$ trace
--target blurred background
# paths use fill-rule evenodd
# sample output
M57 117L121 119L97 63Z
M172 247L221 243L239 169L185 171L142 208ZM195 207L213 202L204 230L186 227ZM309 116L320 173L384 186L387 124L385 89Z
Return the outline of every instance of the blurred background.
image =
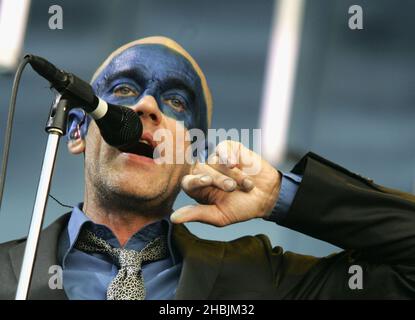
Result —
M88 81L95 70L111 51L127 42L150 35L162 35L173 38L192 54L206 74L214 98L213 128L262 128L265 133L265 153L279 169L288 171L309 149L351 170L373 179L378 183L409 192L414 192L415 170L415 89L415 40L415 2L408 0L335 0L242 1L198 0L129 0L85 1L33 0L28 8L26 33L20 32L23 38L21 51L13 56L28 52L45 57L60 67ZM20 86L5 193L0 216L0 242L27 235L47 137L44 127L53 97L46 82L27 67ZM331 245L262 220L256 220L221 228L194 223L189 224L190 229L201 238L229 240L248 234L267 234L275 245L281 245L287 250L320 256L339 250ZM83 200L83 157L70 156L62 139L50 194L66 204L73 205ZM0 75L0 146L2 148L14 70L5 64ZM4 9L6 0L0 0L0 62L13 41L19 34L15 28L2 28L1 19L25 20L23 10L7 16ZM363 30L349 29L349 7L358 4L363 10ZM51 30L48 25L51 5L60 5L63 10L63 29ZM49 200L45 221L47 225L68 210ZM192 201L181 194L175 205L175 209Z

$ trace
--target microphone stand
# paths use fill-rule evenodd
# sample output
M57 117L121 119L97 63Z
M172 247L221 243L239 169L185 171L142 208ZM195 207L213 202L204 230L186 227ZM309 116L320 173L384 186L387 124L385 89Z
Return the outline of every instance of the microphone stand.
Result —
M56 156L61 136L66 135L66 127L67 115L70 103L65 97L57 93L49 114L49 118L46 125L45 129L48 134L48 138L46 150L44 156L34 207L29 231L26 244L15 300L26 300L27 298L33 272L33 268L35 263L40 233L41 231L53 173L55 165Z

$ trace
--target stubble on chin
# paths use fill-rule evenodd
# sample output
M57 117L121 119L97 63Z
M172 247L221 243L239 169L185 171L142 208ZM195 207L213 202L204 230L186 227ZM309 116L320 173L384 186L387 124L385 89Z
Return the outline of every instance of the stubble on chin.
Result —
M180 190L179 186L173 190L169 190L168 178L165 184L164 182L159 185L154 185L154 181L144 181L141 183L145 184L134 190L134 186L124 186L122 180L123 178L109 169L101 170L94 164L89 168L87 175L90 195L99 206L108 210L123 212L132 212L139 211L141 215L147 213L152 216L155 211L162 211L173 204L175 198ZM142 190L137 192L137 189Z

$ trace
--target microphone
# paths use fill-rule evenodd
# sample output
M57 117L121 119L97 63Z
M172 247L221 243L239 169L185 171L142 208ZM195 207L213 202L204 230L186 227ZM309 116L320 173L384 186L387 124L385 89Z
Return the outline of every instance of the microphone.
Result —
M40 75L50 82L51 86L63 95L70 98L70 100L90 115L95 121L104 140L110 145L118 148L135 143L141 138L143 127L138 114L128 107L110 104L96 96L90 84L71 73L61 70L45 59L41 57L30 54L25 56L34 70Z

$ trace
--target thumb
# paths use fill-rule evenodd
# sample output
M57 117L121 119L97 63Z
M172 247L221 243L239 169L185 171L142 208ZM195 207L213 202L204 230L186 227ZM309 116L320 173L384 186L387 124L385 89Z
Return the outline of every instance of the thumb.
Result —
M219 209L214 205L191 205L180 208L171 214L170 219L173 223L179 224L177 223L194 222L199 222L211 224L217 226L222 226L221 219L220 218L222 215Z

